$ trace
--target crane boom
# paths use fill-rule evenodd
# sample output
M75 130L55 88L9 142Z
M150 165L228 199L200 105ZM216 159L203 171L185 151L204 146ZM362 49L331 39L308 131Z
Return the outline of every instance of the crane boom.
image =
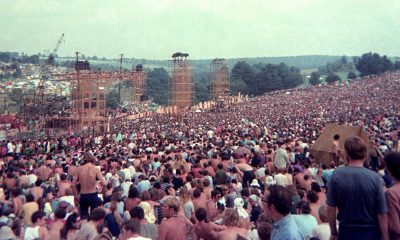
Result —
M65 35L63 32L59 39L52 53L54 56L58 50L58 49L63 41L64 39L64 35Z
M58 49L63 41L64 39L64 35L65 35L63 32L59 39L55 47L51 53L50 53L46 62L47 65L54 65L55 63L55 56L58 50Z

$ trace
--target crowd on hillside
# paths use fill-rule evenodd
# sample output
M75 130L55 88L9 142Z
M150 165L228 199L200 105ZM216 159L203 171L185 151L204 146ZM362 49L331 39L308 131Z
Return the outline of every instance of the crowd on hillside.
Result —
M245 102L227 105L223 108L197 112L188 112L178 115L157 114L132 121L118 120L109 134L15 141L4 141L1 145L0 171L1 175L0 202L0 239L208 239L376 239L400 239L400 189L398 184L400 164L399 150L400 106L400 72L396 72L352 81L346 84L321 86L269 93ZM370 138L370 147L358 138L341 139L337 136L327 143L332 149L332 162L310 156L309 149L328 123L362 126ZM346 142L343 150L339 141Z

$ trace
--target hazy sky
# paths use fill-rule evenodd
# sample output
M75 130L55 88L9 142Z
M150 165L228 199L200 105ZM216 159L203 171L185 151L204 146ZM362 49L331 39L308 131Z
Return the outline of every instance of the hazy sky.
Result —
M61 34L65 32L65 43L59 48L59 56L73 56L76 50L88 56L103 56L115 58L122 52L127 57L155 59L169 59L172 53L179 51L189 53L191 59L272 56L284 56L316 54L321 55L358 55L370 51L391 56L400 56L400 0L117 0L59 0L55 1L35 0L0 0L0 51L16 51L31 54L42 52L46 49L53 49Z

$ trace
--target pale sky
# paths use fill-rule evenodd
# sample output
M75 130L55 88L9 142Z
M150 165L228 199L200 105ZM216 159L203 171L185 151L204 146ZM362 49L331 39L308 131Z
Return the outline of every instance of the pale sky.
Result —
M400 56L400 0L117 0L0 0L0 51L13 51L34 54L46 50L52 50L61 34L65 32L65 42L60 48L58 54L62 56L73 56L76 50L88 56L117 58L121 52L127 57L153 59L169 59L173 53L178 51L189 53L191 59L279 56L312 55L359 55L370 51L390 56Z

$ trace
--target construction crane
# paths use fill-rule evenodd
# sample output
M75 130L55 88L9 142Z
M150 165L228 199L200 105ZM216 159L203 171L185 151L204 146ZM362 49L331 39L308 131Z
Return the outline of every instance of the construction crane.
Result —
M46 61L46 64L49 65L53 66L55 63L55 56L58 50L58 49L63 42L64 40L64 35L65 35L63 32L59 39L55 47L51 53L49 55Z

